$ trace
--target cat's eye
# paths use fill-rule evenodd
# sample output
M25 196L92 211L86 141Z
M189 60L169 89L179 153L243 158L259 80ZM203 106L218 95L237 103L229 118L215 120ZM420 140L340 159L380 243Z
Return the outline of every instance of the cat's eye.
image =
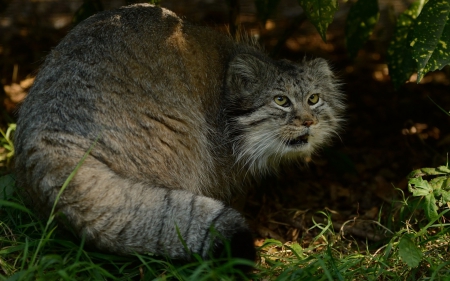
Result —
M281 106L286 107L290 106L291 103L289 99L285 96L276 96L274 99L274 100L276 104Z
M308 103L311 105L313 105L317 103L318 103L318 102L320 99L319 94L312 94L308 99Z

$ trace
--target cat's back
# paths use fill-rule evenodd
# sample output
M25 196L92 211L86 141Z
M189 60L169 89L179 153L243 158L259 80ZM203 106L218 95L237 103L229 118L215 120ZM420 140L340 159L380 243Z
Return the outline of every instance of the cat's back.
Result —
M97 138L101 136L92 154L103 161L118 174L129 174L140 180L148 180L147 174L155 174L153 182L170 186L190 186L192 190L199 190L203 186L210 185L211 178L220 178L215 172L211 138L217 138L217 118L220 109L220 98L227 62L235 46L229 37L206 27L201 27L185 22L169 10L145 4L138 4L94 15L75 27L49 55L39 73L34 84L19 113L17 140L18 170L23 170L29 161L27 153L37 150L52 154L46 158L56 160L63 152L56 152L55 147L62 147L75 162L74 151L86 151ZM67 173L65 167L61 174Z
M146 4L140 4L100 13L79 24L49 55L39 76L64 78L72 79L74 85L78 79L95 83L105 92L110 88L116 89L122 85L124 95L127 91L135 96L140 94L155 96L159 99L181 95L167 95L176 91L180 93L189 92L190 98L202 98L204 102L211 99L210 95L206 98L201 96L212 90L223 77L225 64L234 46L233 41L229 37L214 31L206 27L198 26L185 22L169 10ZM93 88L97 85L85 85ZM88 91L77 91L84 94Z

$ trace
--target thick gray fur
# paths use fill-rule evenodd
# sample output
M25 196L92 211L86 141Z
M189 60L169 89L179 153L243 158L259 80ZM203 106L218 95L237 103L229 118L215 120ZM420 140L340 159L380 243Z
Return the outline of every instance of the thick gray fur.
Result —
M191 258L179 238L178 230L190 251L206 257L222 244L210 231L211 227L225 239L241 242L238 237L251 237L243 218L238 212L224 204L239 189L243 189L247 177L256 178L268 171L275 171L281 161L301 159L310 155L333 135L339 127L344 106L335 79L326 62L320 59L295 64L285 61L274 61L252 46L235 42L228 37L208 28L189 24L167 10L147 5L133 5L117 10L100 13L86 20L73 29L49 55L41 69L29 94L20 109L15 138L17 180L33 201L33 205L44 214L48 214L62 185L90 146L98 139L97 143L57 203L56 211L64 214L77 232L98 249L120 254L149 253L184 259ZM286 96L290 101L288 108L273 102L276 96ZM320 93L320 101L312 106L307 100L314 93ZM244 242L251 248L251 238L242 238ZM308 142L294 143L301 135Z

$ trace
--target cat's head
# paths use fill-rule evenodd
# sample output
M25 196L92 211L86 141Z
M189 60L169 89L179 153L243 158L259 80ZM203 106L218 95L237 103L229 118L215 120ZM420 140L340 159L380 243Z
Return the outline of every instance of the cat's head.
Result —
M236 157L236 161L240 163L252 173L257 174L276 168L281 161L287 159L303 159L308 157L329 141L333 135L336 136L342 122L342 115L344 110L343 95L339 90L339 84L327 63L324 59L316 59L295 64L287 61L273 61L261 55L244 53L236 55L229 64L225 85L226 113L228 120L228 131L233 140L233 151Z

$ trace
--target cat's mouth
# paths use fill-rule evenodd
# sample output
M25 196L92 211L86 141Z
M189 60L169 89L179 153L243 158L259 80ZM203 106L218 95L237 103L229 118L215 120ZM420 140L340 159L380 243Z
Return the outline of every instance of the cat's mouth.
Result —
M292 139L287 142L287 145L292 146L296 146L303 145L308 143L308 140L309 134L306 134L299 136L296 138Z

